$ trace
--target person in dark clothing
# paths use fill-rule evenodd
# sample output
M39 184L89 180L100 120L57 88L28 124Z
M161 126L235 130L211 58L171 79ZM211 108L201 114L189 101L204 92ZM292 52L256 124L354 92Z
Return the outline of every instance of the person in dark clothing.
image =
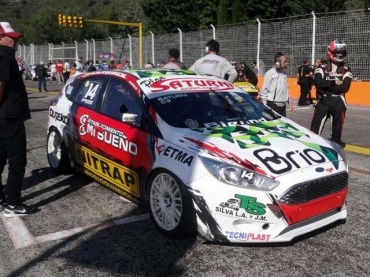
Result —
M255 86L257 86L258 82L258 79L256 75L252 69L245 64L244 67L243 72L243 76L244 80L254 85Z
M41 88L43 87L44 89L44 91L48 91L46 87L47 69L45 66L43 61L40 61L40 64L37 65L35 69L35 72L38 78L38 83L39 91L42 92Z
M328 60L327 64L323 64L315 70L314 79L314 84L317 89L319 99L316 105L311 125L311 129L314 133L321 134L327 118L331 118L331 140L337 143L343 147L345 146L341 139L345 116L346 108L345 94L349 91L353 76L350 68L345 65L344 60L346 56L346 44L339 40L329 42L327 55L329 60Z
M96 67L94 65L92 60L90 60L89 62L88 60L87 72L91 72L96 71Z
M0 178L0 209L5 209L4 216L8 217L24 215L36 210L22 203L21 196L22 183L25 173L25 168L27 163L26 152L26 135L24 121L31 118L26 89L15 58L15 54L18 39L23 35L15 31L8 22L0 22L0 177L3 172L6 163L8 163L8 175L6 187Z
M298 103L298 106L306 106L310 104L311 100L311 95L312 81L313 73L311 68L309 59L304 59L302 65L298 67L298 80L297 82L300 87L300 95Z

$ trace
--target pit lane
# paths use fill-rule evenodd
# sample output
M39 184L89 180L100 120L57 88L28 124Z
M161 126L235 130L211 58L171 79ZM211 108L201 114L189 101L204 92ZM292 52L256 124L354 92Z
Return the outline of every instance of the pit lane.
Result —
M155 229L144 210L134 204L128 202L84 176L77 174L56 175L48 166L46 158L46 129L48 103L55 93L46 93L31 92L29 95L33 119L27 122L28 146L28 162L24 188L24 200L29 204L35 204L41 208L38 213L18 219L6 219L1 216L0 231L0 256L0 276L238 276L242 275L253 276L370 276L370 256L368 232L370 227L369 202L370 161L367 153L370 142L367 137L370 132L370 110L353 108L348 109L343 139L347 144L345 148L350 167L350 190L347 203L349 214L346 224L335 224L324 229L300 238L289 244L271 245L222 245L204 242L200 239L174 240L161 236ZM309 128L313 109L310 107L289 112L288 117ZM353 153L349 146L358 147L359 151ZM328 136L328 126L323 135Z

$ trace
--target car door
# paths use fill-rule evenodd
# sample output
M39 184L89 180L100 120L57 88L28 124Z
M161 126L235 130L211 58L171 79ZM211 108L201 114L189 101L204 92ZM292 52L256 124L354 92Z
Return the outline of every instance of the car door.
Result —
M146 177L152 169L154 156L153 151L154 140L153 135L144 128L141 124L142 119L146 114L145 107L140 98L130 84L123 79L118 78L109 78L106 85L102 84L88 85L88 90L80 94L90 95L94 95L95 100L89 99L87 102L92 104L90 106L82 105L74 111L74 121L81 145L76 156L78 163L83 165L84 169L104 180L105 185L119 193L129 198L139 198L143 197L143 185ZM75 100L79 101L78 96Z

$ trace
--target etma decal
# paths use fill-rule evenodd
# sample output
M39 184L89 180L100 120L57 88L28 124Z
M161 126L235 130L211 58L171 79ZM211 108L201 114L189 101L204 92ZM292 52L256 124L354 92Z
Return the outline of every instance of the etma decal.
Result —
M180 162L189 166L191 166L194 156L175 148L170 146L161 145L157 147L157 152L158 150L159 155L165 156Z

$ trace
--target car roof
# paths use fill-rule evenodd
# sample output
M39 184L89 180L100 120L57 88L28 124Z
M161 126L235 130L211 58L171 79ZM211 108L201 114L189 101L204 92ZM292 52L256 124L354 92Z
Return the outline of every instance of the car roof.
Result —
M136 90L142 90L149 99L160 96L172 94L176 94L180 92L187 92L191 91L195 92L215 90L215 91L224 90L234 90L243 91L226 80L207 74L198 74L189 70L175 70L169 69L155 68L153 69L128 69L104 71L96 71L80 74L83 76L97 76L102 75L114 77L123 78L136 88Z

